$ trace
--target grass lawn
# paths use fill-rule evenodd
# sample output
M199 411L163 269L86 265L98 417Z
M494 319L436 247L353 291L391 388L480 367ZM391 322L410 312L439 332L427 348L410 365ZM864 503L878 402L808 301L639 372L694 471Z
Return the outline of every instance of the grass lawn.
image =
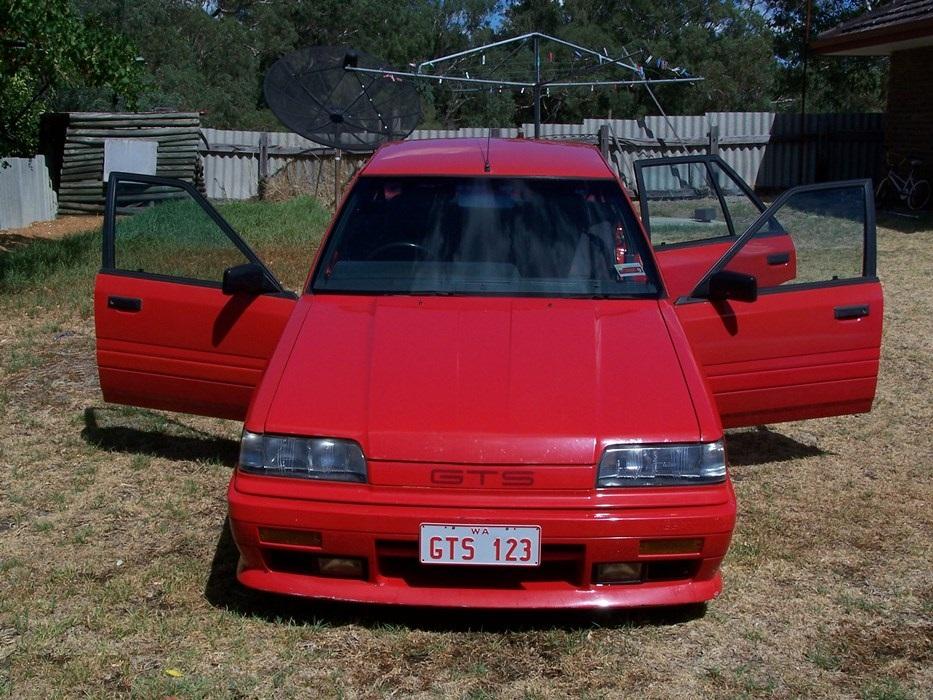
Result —
M933 683L933 482L929 471L933 457L933 231L879 231L879 268L886 294L884 353L876 407L869 415L784 424L728 434L728 446L739 503L739 523L724 569L726 591L700 616L676 616L662 611L606 615L425 612L313 603L254 594L234 583L235 551L225 528L225 489L234 463L240 426L231 422L105 405L97 388L91 296L101 243L96 232L0 252L0 697L359 697L558 698L837 697L873 700L929 697ZM294 289L300 285L327 217L307 199L278 204L232 203L221 210Z

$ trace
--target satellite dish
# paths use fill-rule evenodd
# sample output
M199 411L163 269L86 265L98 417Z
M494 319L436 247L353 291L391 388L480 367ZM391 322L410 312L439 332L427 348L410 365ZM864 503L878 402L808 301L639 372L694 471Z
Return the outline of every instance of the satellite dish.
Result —
M345 151L363 153L371 152L383 142L407 137L421 119L420 99L413 85L397 76L351 71L345 67L389 70L382 61L364 52L346 47L317 46L298 50L281 57L266 73L264 84L265 99L278 119L291 130L317 143Z

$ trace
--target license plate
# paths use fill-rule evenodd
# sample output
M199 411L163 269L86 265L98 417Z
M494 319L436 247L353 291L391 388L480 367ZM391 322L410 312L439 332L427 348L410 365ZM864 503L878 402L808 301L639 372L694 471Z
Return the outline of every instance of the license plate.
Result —
M451 525L443 524L420 524L420 562L426 564L538 566L540 562L540 526Z

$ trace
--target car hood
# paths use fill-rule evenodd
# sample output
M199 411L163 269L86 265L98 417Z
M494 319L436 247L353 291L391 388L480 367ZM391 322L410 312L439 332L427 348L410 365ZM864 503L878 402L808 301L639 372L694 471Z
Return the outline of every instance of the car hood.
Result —
M699 440L700 429L680 365L656 300L520 299L485 297L315 295L302 300L309 308L283 368L263 423L268 433L342 437L358 440L369 460L485 464L593 464L605 445L617 442L657 442Z

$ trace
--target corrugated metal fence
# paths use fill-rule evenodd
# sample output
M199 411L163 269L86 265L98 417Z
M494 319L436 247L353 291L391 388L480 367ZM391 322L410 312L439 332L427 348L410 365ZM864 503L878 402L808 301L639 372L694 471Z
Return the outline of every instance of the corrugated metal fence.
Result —
M814 114L805 116L764 112L719 112L699 116L647 117L642 120L585 120L582 131L596 133L601 124L608 124L612 140L613 165L629 186L634 185L631 164L636 159L711 152L716 152L745 180L758 190L779 191L800 184L877 176L883 160L884 115L879 113L851 114Z
M883 158L883 115L878 113L797 115L766 112L714 112L695 116L651 116L640 119L588 119L578 124L543 124L541 130L543 138L581 140L597 144L601 125L608 127L608 159L629 187L634 188L632 163L638 159L715 151L744 178L759 190L781 190L799 184L877 175ZM252 132L203 129L205 178L208 197L223 199L242 199L257 196L261 182L285 175L292 185L301 180L317 193L329 193L334 186L346 182L361 162L360 158L343 156L344 167L334 163L335 153L295 134L280 132ZM486 137L487 128L466 128L453 130L415 130L408 139ZM494 129L494 134L513 138L520 131L516 128ZM524 124L522 130L525 135L533 134L533 124Z
M588 119L578 124L543 124L542 137L550 139L567 139L598 143L601 126L608 159L627 185L634 190L633 162L638 159L695 153L716 152L757 190L778 191L800 183L878 176L884 158L882 113L793 115L764 112L713 112L698 116L646 117L642 119ZM203 159L206 195L214 199L246 199L271 193L283 198L302 191L331 202L367 157L341 154L289 132L260 132L202 129L198 151ZM12 228L55 217L57 205L43 156L30 159L10 158L0 161L0 189L0 228ZM489 131L483 127L452 130L416 130L409 139L485 137ZM493 129L494 135L514 138L520 129ZM533 133L533 124L524 124L521 130L526 136Z
M57 199L50 180L44 156L37 156L33 158L0 158L0 229L20 228L35 222L54 219L57 209Z

